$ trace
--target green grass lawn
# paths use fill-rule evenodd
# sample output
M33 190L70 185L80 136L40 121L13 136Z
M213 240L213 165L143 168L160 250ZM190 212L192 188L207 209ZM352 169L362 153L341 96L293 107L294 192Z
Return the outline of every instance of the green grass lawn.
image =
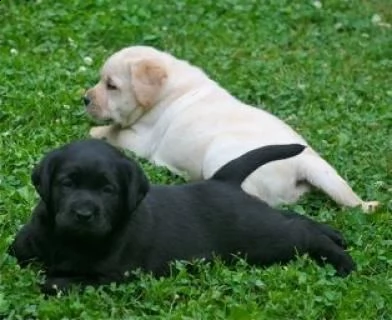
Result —
M384 23L392 23L392 2L388 0L332 0L323 2L319 9L311 1L201 0L154 1L150 0L116 1L85 1L79 0L41 1L3 0L0 4L0 297L0 319L287 319L392 319L392 176L391 172L392 108L392 28ZM375 215L363 215L359 209L341 209L320 192L307 196L293 208L341 229L349 241L349 250L358 265L358 270L346 279L334 278L332 267L320 268L305 257L283 267L275 266L265 269L249 267L244 262L229 268L218 263L197 264L193 273L187 273L183 265L174 265L175 275L165 279L155 279L143 274L133 283L45 299L37 288L44 276L35 268L21 269L5 252L20 226L27 221L37 196L30 182L31 169L47 150L76 139L86 137L90 124L85 115L81 101L83 90L98 80L98 71L105 58L118 49L131 44L148 44L167 50L202 67L215 79L239 98L254 105L261 105L286 121L302 134L341 174L364 199L382 201L382 208ZM182 180L143 161L144 168L153 182L178 183ZM380 25L375 14L381 17Z

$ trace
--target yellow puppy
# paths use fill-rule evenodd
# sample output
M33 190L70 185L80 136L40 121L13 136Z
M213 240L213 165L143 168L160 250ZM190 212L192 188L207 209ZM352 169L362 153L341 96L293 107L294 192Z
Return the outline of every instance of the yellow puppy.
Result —
M169 54L147 46L133 46L121 50L110 57L102 68L100 81L86 93L85 100L87 111L94 119L113 121L112 125L91 128L90 135L96 138L105 138L112 144L126 148L159 165L165 166L177 174L185 175L194 180L210 178L220 167L248 151L265 145L298 143L307 145L306 141L284 122L266 111L244 104L212 80L200 69ZM312 185L322 190L338 203L349 207L360 206L366 212L373 211L378 204L376 201L364 202L354 193L350 187L327 162L309 146L305 151L296 157L267 164L254 172L245 180L242 186L245 191L273 205L295 202Z

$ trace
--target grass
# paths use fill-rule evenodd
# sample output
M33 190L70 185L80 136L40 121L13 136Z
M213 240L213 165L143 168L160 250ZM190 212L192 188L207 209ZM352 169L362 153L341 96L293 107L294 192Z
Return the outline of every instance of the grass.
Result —
M371 21L379 13L383 22L392 23L392 6L389 0L324 1L319 9L309 1L180 0L176 1L83 1L79 0L41 1L3 0L0 4L0 129L0 318L9 319L352 319L392 319L392 228L391 209L392 177L391 173L392 109L392 29ZM261 105L292 125L327 159L333 164L364 199L381 201L383 205L377 214L366 216L357 209L341 209L321 193L310 194L293 208L342 229L349 242L351 253L358 265L358 271L345 279L334 278L332 267L320 268L305 257L284 267L276 266L265 269L251 267L242 262L230 268L218 263L196 264L194 273L188 273L180 262L173 266L176 271L172 277L158 280L142 274L134 283L46 299L38 292L38 284L44 278L36 268L20 269L5 251L18 229L28 218L37 198L30 181L31 168L47 150L76 139L86 137L90 124L84 114L81 101L82 91L97 80L99 67L107 56L120 48L133 44L149 44L169 51L202 67L215 79L239 98L254 105ZM143 165L153 182L177 183L182 181L163 169L154 167L144 161Z

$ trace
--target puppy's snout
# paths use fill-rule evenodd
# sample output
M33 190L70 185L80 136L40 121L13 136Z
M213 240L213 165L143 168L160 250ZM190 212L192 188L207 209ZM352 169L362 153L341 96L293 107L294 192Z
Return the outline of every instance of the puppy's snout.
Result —
M74 210L74 213L78 221L82 222L86 222L90 221L93 217L95 213L95 212L94 208L82 207Z
M86 95L83 96L83 101L86 107L87 106L89 105L91 101L89 97Z

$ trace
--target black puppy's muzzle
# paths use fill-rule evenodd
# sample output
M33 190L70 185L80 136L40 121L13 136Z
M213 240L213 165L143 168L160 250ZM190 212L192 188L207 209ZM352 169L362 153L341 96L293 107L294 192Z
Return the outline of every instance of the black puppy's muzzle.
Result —
M90 103L91 102L90 98L86 95L84 95L83 98L84 105L87 107Z
M73 214L78 221L83 223L84 222L89 222L96 214L96 210L95 210L92 208L87 208L81 207L83 208L77 208L73 210L72 211Z
M110 227L107 222L104 213L104 209L101 204L91 197L89 197L86 193L80 192L77 199L69 199L65 200L62 207L57 213L55 218L56 228L59 234L70 235L74 237L78 237L101 236L107 233L107 232Z
M80 223L86 223L90 222L99 215L99 209L97 205L94 202L90 201L86 201L82 202L75 202L71 208L70 212L72 215L75 222Z

